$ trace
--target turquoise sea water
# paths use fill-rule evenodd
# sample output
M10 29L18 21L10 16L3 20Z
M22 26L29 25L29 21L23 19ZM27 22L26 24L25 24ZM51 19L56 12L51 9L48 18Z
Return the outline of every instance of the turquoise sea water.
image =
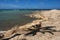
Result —
M6 20L19 18L20 13L21 14L24 14L32 12L33 11L21 10L3 10L1 11L0 12L0 20Z
M15 9L0 9L0 30L5 30L3 31L10 29L15 26L17 25L20 26L33 21L34 20L36 19L34 18L33 18L25 16L25 14L27 14L37 11L42 11L38 9L36 10L37 9L33 10L35 9L31 10L32 9L28 10L30 9L27 10L23 9L19 10Z
M7 10L3 9L5 10L1 9L0 12L0 30L7 30L11 28L16 25L20 25L18 26L25 24L29 22L31 22L35 19L28 17L25 16L23 15L31 13L37 10Z

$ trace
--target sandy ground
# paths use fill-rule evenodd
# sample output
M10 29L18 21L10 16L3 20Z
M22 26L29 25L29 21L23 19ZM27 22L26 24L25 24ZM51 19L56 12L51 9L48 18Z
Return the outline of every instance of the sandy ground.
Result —
M60 10L50 10L48 11L40 11L42 12L38 11L33 13L34 14L29 14L29 16L33 15L33 16L37 15L35 16L38 17L41 15L49 18L49 20L45 22L42 22L42 27L53 26L57 27L54 29L56 30L60 30ZM36 35L32 36L31 35L27 36L22 35L16 36L10 39L11 40L60 40L60 32L53 32L54 34L53 36L52 34L47 32L44 34L40 33L42 32L37 32Z

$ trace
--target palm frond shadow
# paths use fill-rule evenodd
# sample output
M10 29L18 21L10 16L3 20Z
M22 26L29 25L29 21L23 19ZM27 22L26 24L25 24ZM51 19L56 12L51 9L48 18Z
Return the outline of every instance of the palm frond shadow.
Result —
M55 34L52 32L60 32L60 30L52 29L56 27L54 26L47 26L45 27L40 27L39 29L39 27L35 30L33 30L29 33L25 34L25 36L30 35L34 36L34 34L35 36L37 32L40 32L44 34L47 32L53 35Z

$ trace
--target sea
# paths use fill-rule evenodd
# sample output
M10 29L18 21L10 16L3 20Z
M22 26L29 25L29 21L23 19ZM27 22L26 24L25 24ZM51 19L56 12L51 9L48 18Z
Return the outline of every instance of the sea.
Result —
M36 11L41 11L41 9L0 9L0 31L4 31L8 30L17 25L20 26L33 21L34 20L36 19L29 17L23 15L28 14L29 14Z

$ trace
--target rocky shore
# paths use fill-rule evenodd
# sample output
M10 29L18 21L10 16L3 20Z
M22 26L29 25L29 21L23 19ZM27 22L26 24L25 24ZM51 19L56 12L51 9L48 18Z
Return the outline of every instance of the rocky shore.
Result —
M51 28L55 30L60 30L60 10L50 10L48 11L37 11L30 14L25 15L31 17L36 18L34 17L39 18L41 16L48 17L48 21L44 22L42 22L42 27L50 27L54 26L54 28ZM51 33L51 32L45 32L44 34L40 32L37 32L36 35L32 36L31 35L25 36L24 37L24 34L22 35L15 36L12 38L8 40L60 40L60 32L53 32ZM2 32L1 30L0 33L6 32L4 31ZM54 34L53 36L52 33ZM51 30L51 29L50 29L50 30Z

